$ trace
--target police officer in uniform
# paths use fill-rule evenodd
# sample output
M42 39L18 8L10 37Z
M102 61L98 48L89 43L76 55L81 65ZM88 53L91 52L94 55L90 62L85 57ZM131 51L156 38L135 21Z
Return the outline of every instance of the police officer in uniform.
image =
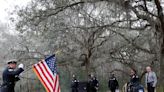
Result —
M99 85L99 83L96 77L93 76L95 75L89 75L90 78L87 86L87 92L97 92Z
M19 64L18 69L16 69L16 64L17 64L16 60L11 60L9 61L8 61L7 65L8 63L8 65L6 69L4 70L2 76L3 80L3 84L2 84L0 92L15 92L14 89L16 82L20 80L19 75L21 73L24 71L23 67L25 66L23 64Z
M140 84L139 83L139 78L135 69L131 69L130 74L130 82L128 83L128 87L127 92L138 92L136 89L136 85Z
M114 74L111 74L111 76L108 83L108 86L111 91L111 92L115 92L117 88L118 90L119 86L119 85L117 80Z
M135 69L131 69L130 78L130 82L128 84L128 88L127 92L144 92L144 89L142 85L140 84L139 77L137 74L137 71Z
M78 92L79 81L77 79L75 75L73 75L73 78L71 86L72 90L72 92Z

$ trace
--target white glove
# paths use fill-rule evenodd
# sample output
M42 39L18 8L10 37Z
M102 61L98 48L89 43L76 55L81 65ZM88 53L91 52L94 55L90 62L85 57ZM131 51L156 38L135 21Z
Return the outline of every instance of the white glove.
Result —
M22 68L23 70L24 66L22 63L18 65L18 68Z

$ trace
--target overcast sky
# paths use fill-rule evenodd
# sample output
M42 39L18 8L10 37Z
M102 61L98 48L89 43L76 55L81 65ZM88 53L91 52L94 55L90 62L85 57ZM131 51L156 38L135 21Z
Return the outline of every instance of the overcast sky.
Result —
M31 0L0 0L0 20L1 22L5 22L5 23L10 21L8 21L9 17L9 12L10 12L15 8L13 7L17 5L21 7L27 5L27 3Z
M30 2L32 0L0 0L0 23L3 23L8 26L8 28L7 26L8 30L5 30L5 31L14 35L15 35L19 32L15 31L15 24L14 24L9 20L10 16L10 14L9 13L13 11L15 6L17 6L22 7L27 5L29 1Z

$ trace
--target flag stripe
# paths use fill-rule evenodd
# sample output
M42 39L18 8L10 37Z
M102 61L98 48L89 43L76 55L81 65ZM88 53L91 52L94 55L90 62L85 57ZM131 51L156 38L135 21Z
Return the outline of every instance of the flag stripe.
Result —
M52 71L51 71L49 67L45 61L43 61L43 63L52 77L54 77L55 76Z
M47 70L50 68L46 66L45 62L41 62L44 68L48 74L51 78L51 80L55 81L54 80L52 72L48 72L51 70Z
M36 69L43 80L45 84L49 91L49 92L53 92L51 91L53 90L48 82L40 69L38 65L37 64Z
M36 68L37 67L33 66L33 69L39 79L45 88L47 92L51 92L50 91L43 80Z
M54 88L54 90L53 88L54 92L56 92L57 85L56 87L57 83L57 76L55 76Z
M46 80L44 81L47 81L49 85L53 88L53 82L52 84L48 78L48 76L46 76L46 74L42 68L40 63L39 62L38 67L41 71L41 72Z
M49 76L51 76L49 72L45 70L47 69L44 68L47 68L43 66L45 65L41 62L40 61L40 65L43 71L50 82L53 88L53 86L54 82L52 78Z

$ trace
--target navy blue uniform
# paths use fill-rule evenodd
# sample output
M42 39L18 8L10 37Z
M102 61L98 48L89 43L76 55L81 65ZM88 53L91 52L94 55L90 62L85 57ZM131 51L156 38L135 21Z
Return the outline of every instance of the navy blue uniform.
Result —
M75 78L75 80L74 78L71 85L72 91L73 92L78 92L79 81Z
M130 79L130 82L128 84L128 88L127 92L139 92L139 90L142 92L144 92L144 88L143 87L140 83L139 81L139 77L136 75L132 75Z
M2 74L3 79L3 83L1 87L1 91L0 92L16 92L14 91L15 83L19 80L20 80L18 76L20 76L18 75L24 71L22 68L20 68L15 71L14 69L7 67L3 72L3 76Z
M118 82L115 77L112 77L109 79L108 86L110 88L111 92L115 92L116 88L117 90L119 86Z
M88 83L87 88L87 92L97 92L99 85L99 83L97 79L96 78L92 78Z

